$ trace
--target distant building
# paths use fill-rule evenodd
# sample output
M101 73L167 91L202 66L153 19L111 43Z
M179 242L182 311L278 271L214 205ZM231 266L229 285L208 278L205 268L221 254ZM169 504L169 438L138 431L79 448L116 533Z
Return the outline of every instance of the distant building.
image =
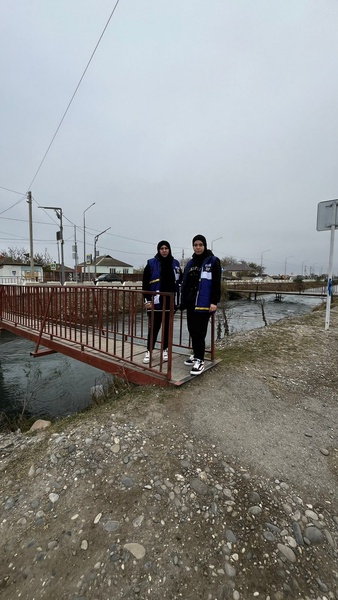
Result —
M62 268L60 263L55 262L47 266L44 266L44 282L61 281L61 272ZM74 276L74 268L69 267L64 264L65 281L71 281Z
M3 257L5 258L0 258L0 283L5 283L22 284L28 281L32 281L43 282L43 267L40 265L34 264L33 273L31 273L31 268L30 264L24 264L8 257Z
M222 267L222 273L224 279L237 279L246 278L246 277L250 278L256 275L256 272L246 263L243 260L242 262L229 264Z
M114 258L109 255L104 255L102 256L98 256L96 260L96 274L98 275L110 273L114 273L122 275L128 275L133 274L134 270L133 266L129 264ZM86 273L88 278L90 279L94 278L95 274L95 264L92 260L90 264L86 264ZM84 274L84 263L80 263L78 266L80 274Z

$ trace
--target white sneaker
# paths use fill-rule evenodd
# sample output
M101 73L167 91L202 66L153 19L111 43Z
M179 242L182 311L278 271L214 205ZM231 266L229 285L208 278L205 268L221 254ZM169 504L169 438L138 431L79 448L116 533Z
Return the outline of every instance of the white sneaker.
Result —
M163 352L163 362L167 362L168 360L168 349L165 349Z
M188 357L184 362L185 365L188 366L192 366L194 363L194 355L191 355L189 359Z
M145 354L143 361L144 364L149 364L150 360L150 353L148 350Z
M197 375L201 374L204 370L204 361L203 361L199 359L195 359L193 367L191 371L190 372L191 375Z

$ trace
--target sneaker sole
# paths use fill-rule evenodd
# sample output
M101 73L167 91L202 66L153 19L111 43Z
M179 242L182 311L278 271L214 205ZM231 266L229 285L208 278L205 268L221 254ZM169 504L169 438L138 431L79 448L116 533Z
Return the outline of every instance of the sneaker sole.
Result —
M197 371L190 371L190 374L193 375L193 376L202 374L204 372L204 368L203 370Z

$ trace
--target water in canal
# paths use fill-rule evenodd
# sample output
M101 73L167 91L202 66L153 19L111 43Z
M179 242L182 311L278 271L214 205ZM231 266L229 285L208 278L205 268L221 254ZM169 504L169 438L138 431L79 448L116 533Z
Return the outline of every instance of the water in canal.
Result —
M2 330L0 334L0 413L20 413L25 405L26 414L42 417L54 418L72 414L87 407L91 402L91 387L98 385L105 385L109 378L107 374L90 366L60 354L52 354L37 359L30 356L30 352L34 350L34 344L25 339ZM238 301L229 301L226 306L226 312L231 334L264 326L260 302ZM281 302L275 302L273 296L266 296L264 304L265 315L269 325L284 317L306 314L315 306L321 303L322 299L299 296L289 296Z

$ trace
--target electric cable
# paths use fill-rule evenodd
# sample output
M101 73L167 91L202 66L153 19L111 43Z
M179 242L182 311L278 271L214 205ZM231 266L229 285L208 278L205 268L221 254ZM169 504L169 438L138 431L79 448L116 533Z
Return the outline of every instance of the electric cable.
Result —
M2 189L6 191L7 191L20 195L24 195L24 193L23 192L19 192L2 186L0 186L0 189Z
M36 178L42 166L53 143L64 120L69 109L80 86L84 77L95 54L98 47L109 24L114 14L120 0L116 0L115 5L101 34L97 43L83 72L79 81L71 98L55 132L52 138L33 178L31 182L28 187L28 189L31 189L32 185Z
M13 208L19 204L25 199L27 198L27 197L26 193L22 198L12 205L1 212L0 211L0 215L4 214L4 213Z

